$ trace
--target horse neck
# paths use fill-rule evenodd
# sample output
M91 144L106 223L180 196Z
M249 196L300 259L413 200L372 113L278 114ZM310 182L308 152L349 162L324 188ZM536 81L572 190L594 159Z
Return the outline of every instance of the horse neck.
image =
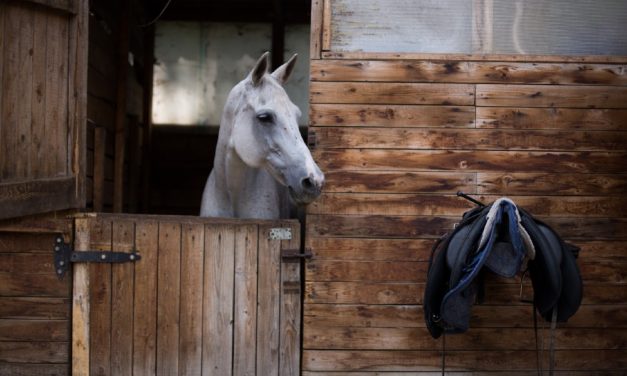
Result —
M223 123L220 130L214 163L214 170L216 174L216 191L218 197L223 197L227 199L234 215L242 217L249 217L262 218L271 213L273 218L288 218L290 210L290 206L287 189L280 185L264 168L256 168L246 165L229 144L232 126L230 123Z

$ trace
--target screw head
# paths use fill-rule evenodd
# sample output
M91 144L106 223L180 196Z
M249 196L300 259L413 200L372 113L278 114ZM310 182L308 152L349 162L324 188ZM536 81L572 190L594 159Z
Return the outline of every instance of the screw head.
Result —
M54 249L55 252L59 252L60 250L60 246L55 246Z
M129 257L130 260L135 260L135 255L133 254L132 253Z
M65 264L65 262L63 261L59 261L59 266L64 266Z
M101 254L101 259L104 260L107 258L106 254Z

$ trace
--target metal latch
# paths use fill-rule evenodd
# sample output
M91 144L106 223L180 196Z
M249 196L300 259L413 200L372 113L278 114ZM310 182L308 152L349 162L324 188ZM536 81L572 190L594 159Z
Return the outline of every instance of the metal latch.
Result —
M65 275L69 270L70 263L84 262L107 263L116 263L133 262L141 259L141 257L136 250L129 253L123 252L87 251L74 252L70 244L64 242L62 236L56 236L54 246L54 257L55 271L59 279L63 279Z
M281 257L283 262L290 263L300 262L300 259L310 259L314 256L310 248L306 248L304 252L300 254L300 249L285 249L281 250Z

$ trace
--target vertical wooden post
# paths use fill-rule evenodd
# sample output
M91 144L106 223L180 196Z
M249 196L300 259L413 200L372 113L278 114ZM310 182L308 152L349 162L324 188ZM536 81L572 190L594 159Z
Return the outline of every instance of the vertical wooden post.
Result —
M300 374L301 322L301 262L295 262L287 263L283 262L281 266L281 279L280 336L280 354L279 375L283 376ZM282 240L282 249L299 249L301 244L300 239L300 229L298 225L291 225L292 240Z
M312 0L311 11L311 25L310 48L310 59L320 59L321 55L322 27L323 29L323 0Z
M128 1L123 3L124 8L121 17L118 35L117 86L115 124L115 145L114 168L114 191L113 212L122 212L124 199L123 195L124 189L124 174L125 152L127 87L128 65L129 39L129 30L130 6L132 2Z
M104 194L105 174L106 152L106 130L104 127L96 125L94 132L94 165L93 188L93 210L96 212L102 212L104 205Z
M150 208L150 187L151 165L152 125L152 110L153 88L154 54L154 26L150 26L144 33L144 55L143 60L144 64L143 79L144 84L143 91L143 112L142 116L143 122L142 147L142 159L141 164L142 168L141 207L143 213L149 212Z
M88 264L82 264L78 263L73 265L73 293L72 316L72 375L76 376L89 375L90 343L89 331L90 319L90 292L89 268ZM88 250L90 245L89 218L75 218L75 230L74 249L77 251L83 251Z

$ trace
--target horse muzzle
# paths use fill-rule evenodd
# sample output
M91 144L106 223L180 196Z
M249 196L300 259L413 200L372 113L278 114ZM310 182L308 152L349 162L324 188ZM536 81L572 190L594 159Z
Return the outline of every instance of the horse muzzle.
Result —
M324 174L317 170L316 173L309 174L309 175L299 179L293 184L288 185L289 192L292 199L296 204L305 205L310 203L320 196L325 181Z

